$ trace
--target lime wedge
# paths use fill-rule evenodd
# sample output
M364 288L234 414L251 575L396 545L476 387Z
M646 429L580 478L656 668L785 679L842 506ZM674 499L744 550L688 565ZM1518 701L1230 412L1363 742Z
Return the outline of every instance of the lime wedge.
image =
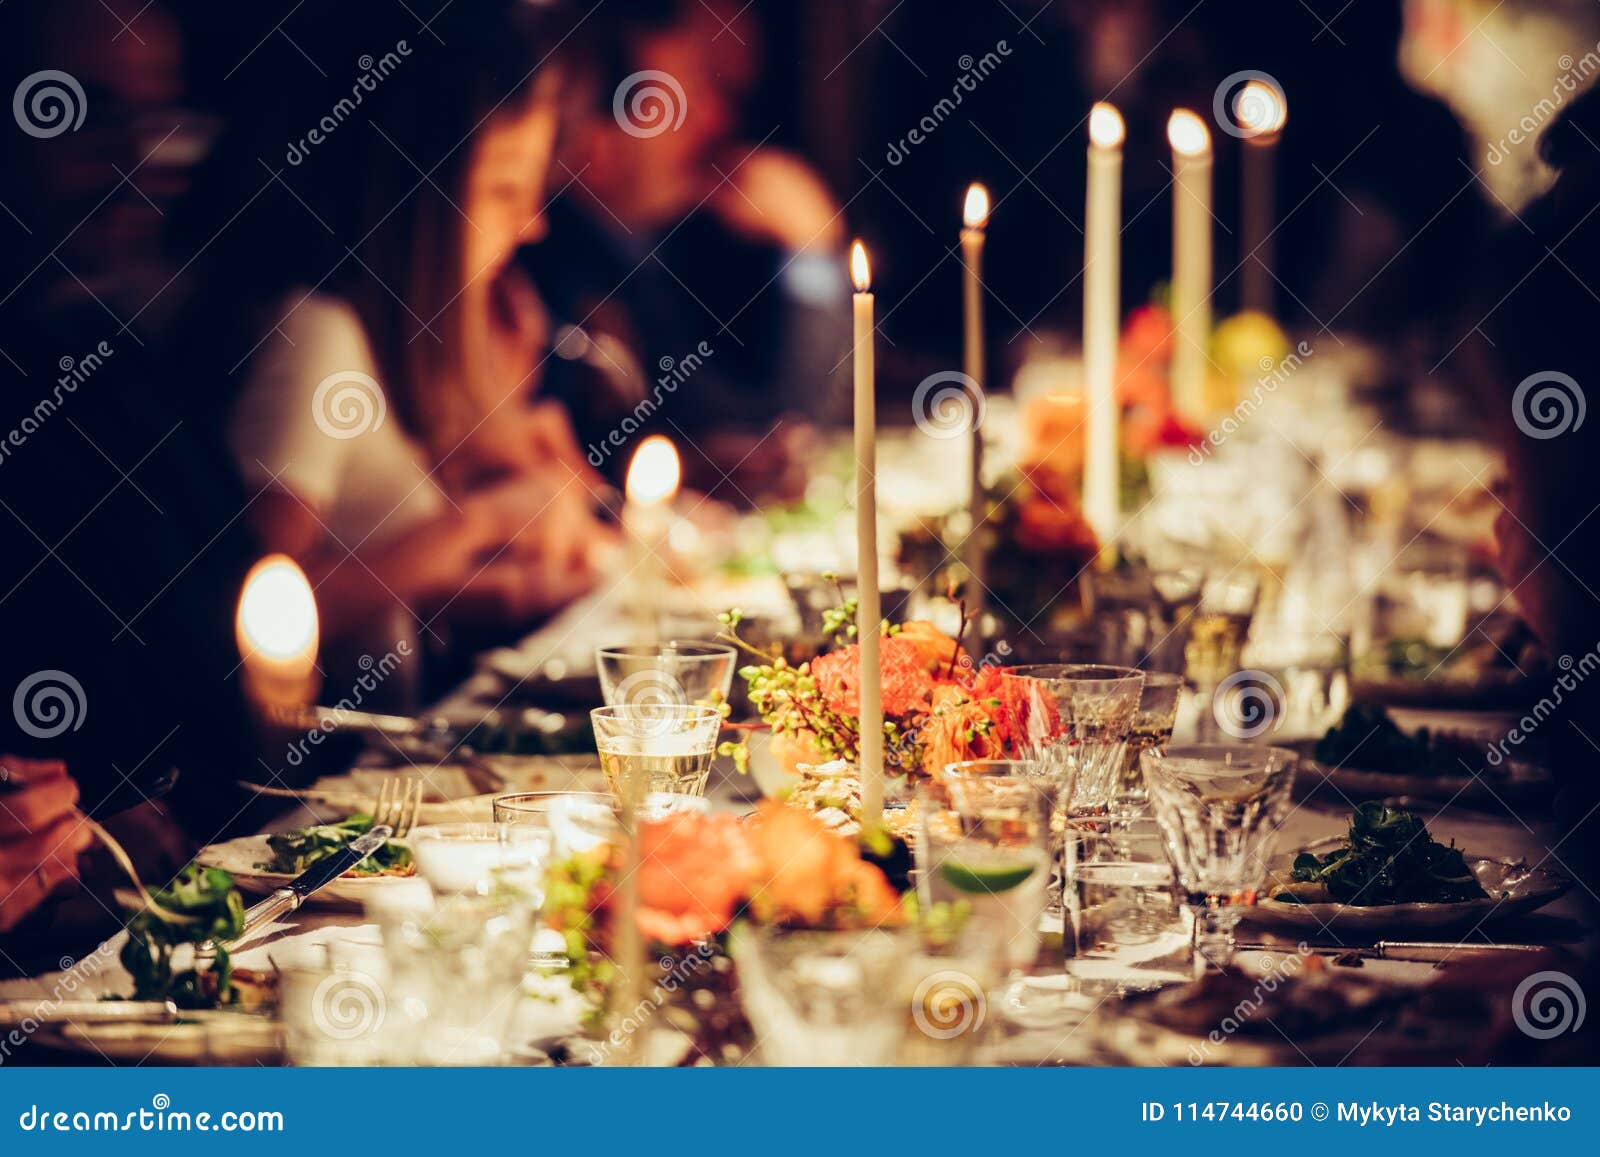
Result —
M1030 877L1036 869L1030 863L982 865L966 864L951 861L941 865L939 870L942 877L950 886L961 892L994 894L1008 891L1018 886Z

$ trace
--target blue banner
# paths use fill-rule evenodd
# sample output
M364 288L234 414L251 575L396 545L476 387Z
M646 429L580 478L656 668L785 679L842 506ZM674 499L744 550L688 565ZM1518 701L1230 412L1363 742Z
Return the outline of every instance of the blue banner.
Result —
M965 1145L984 1153L1035 1131L1048 1143L1189 1146L1227 1142L1281 1152L1305 1145L1356 1144L1364 1154L1443 1144L1450 1154L1505 1153L1510 1143L1594 1146L1599 1118L1594 1069L928 1069L902 1070L262 1069L32 1069L0 1068L0 1152L7 1154L77 1151L166 1152L204 1132L236 1153L284 1153L292 1146L418 1150L501 1138L569 1151L615 1152L617 1144L705 1143L717 1138L759 1145L768 1139L870 1149L928 1143L947 1153Z

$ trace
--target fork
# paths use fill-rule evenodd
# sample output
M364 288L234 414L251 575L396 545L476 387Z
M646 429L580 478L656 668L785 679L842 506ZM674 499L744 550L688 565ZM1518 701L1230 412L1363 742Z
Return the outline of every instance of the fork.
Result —
M409 778L384 779L380 786L373 812L373 827L386 826L392 829L392 838L403 838L416 825L422 803L423 787L421 780Z
M381 785L373 811L373 823L366 833L351 841L352 846L376 838L377 842L364 850L371 856L385 840L403 837L415 824L421 808L422 786L420 779L385 779ZM294 912L312 895L340 874L340 866L328 862L347 853L343 850L313 864L287 885L279 888L246 910L244 929L239 939L247 938L252 930ZM364 856L356 855L342 866L345 871L364 860Z

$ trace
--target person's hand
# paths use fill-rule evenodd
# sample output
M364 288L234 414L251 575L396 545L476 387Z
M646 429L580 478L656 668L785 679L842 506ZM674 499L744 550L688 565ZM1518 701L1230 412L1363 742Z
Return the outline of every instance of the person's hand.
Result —
M792 253L810 248L822 251L837 251L843 243L843 221L838 205L819 177L801 159L776 149L762 148L739 163L738 153L725 169L730 179L719 185L707 205L728 228L751 239L768 242Z
M93 835L76 809L79 790L60 761L33 760L0 755L0 933L8 932L58 890L78 877L76 858L90 846Z
M499 397L521 399L535 387L537 361L549 344L550 328L548 314L535 286L519 261L511 259L487 286L489 331L487 353L491 385Z
M475 432L457 452L458 464L451 477L469 490L506 481L520 475L542 473L564 480L572 479L587 490L598 491L605 481L587 460L580 447L567 410L561 403L548 399L529 404L521 402L510 403Z

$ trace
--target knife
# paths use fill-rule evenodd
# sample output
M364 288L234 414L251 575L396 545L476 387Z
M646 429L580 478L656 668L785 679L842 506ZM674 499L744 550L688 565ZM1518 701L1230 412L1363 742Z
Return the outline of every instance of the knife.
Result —
M137 1023L176 1024L180 1013L172 1001L51 1001L47 996L33 999L0 1000L0 1028L10 1029L59 1023L77 1024L92 1023Z
M245 932L263 922L271 921L295 911L313 894L371 856L393 835L393 828L387 825L380 825L372 828L335 853L313 864L290 883L278 889L245 911Z

